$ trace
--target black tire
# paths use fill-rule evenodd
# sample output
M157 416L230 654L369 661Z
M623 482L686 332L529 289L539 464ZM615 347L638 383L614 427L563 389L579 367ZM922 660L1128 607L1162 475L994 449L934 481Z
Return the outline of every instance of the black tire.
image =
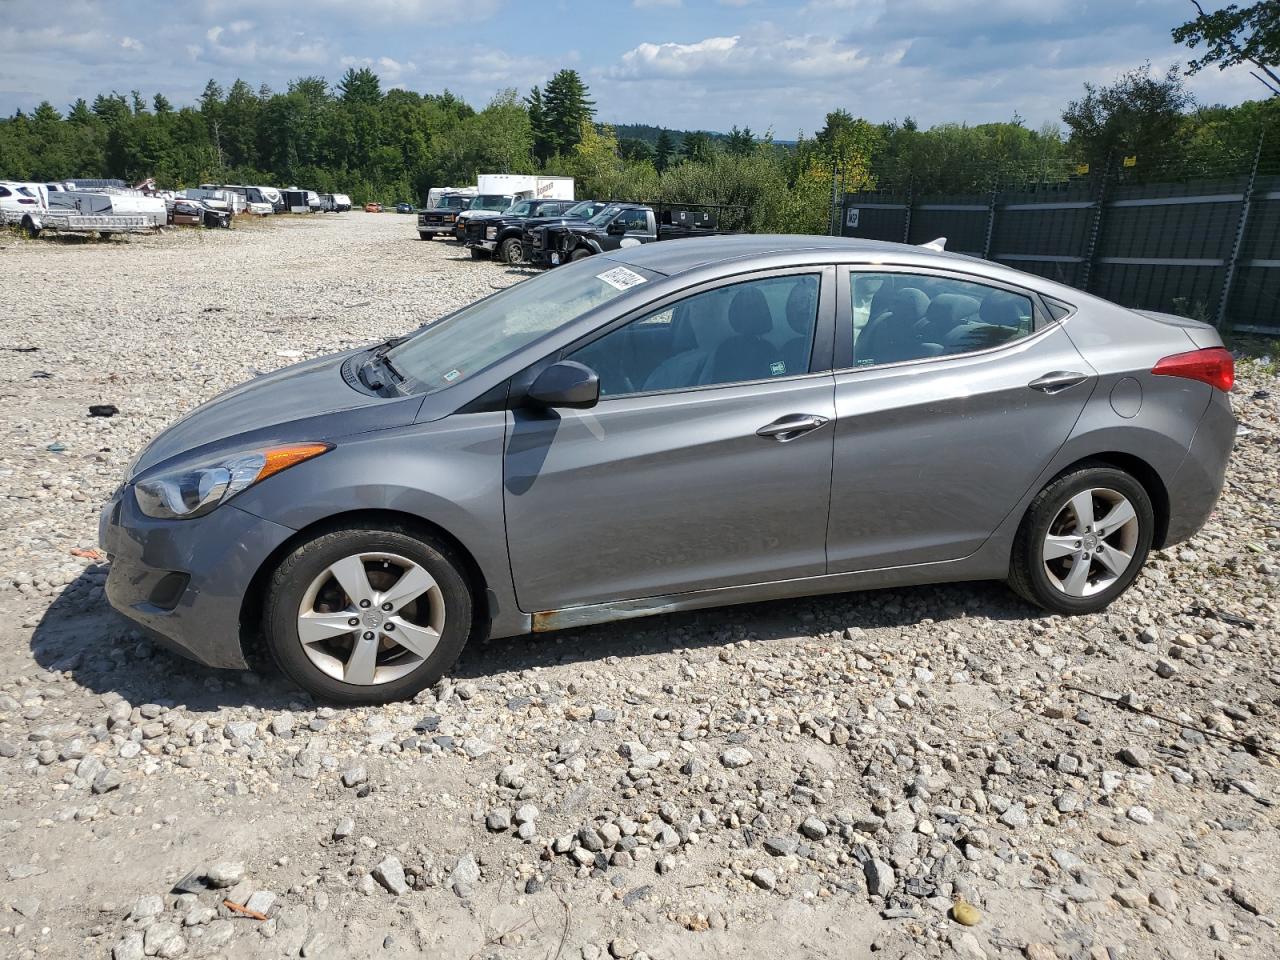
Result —
M433 234L427 232L419 231L419 236L420 240L429 241L433 239Z
M514 236L502 241L498 249L499 258L506 264L518 264L522 262L524 258L523 245L522 240Z
M340 705L371 705L406 699L437 682L456 661L475 627L474 598L461 564L446 544L402 527L362 525L328 532L301 545L284 558L273 574L267 588L262 625L267 647L282 673L318 699ZM443 598L445 619L439 642L429 656L411 673L384 683L365 685L347 683L324 672L307 656L298 637L297 619L302 600L311 583L331 565L355 553L389 552L419 563L435 581Z
M1138 480L1123 470L1102 463L1083 463L1054 479L1031 502L1021 524L1013 546L1008 583L1015 592L1031 603L1058 614L1079 615L1094 613L1105 608L1127 589L1140 573L1150 551L1155 527L1154 511L1149 494ZM1076 597L1068 595L1051 580L1043 558L1044 542L1051 526L1074 495L1090 489L1103 489L1118 492L1133 506L1138 526L1136 541L1127 567L1108 587L1088 596Z
M570 261L578 261L586 258L592 255L592 251L585 247L578 247L570 255Z
M21 226L26 236L30 239L35 239L41 234L41 228L36 226L34 221L29 215L23 218Z
M470 247L469 249L472 259L479 260L488 259L490 255L488 251L478 247Z

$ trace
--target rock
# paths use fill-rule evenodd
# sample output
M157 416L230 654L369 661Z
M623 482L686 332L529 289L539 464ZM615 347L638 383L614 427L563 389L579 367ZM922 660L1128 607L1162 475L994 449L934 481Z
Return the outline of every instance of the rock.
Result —
M129 932L113 946L112 953L112 960L144 960L145 956L144 939L143 934L139 932Z
M999 817L999 822L1012 829L1019 829L1027 826L1029 819L1025 806L1021 803L1011 803Z
M1028 944L1023 948L1024 957L1028 960L1058 960L1058 954L1051 946L1041 943L1033 942Z
M355 787L366 782L368 778L368 774L366 768L362 765L357 765L344 770L341 775L341 781L344 786L350 788Z
M1140 805L1133 805L1126 812L1127 817L1135 823L1142 825L1149 825L1154 823L1155 818L1151 811L1145 807Z
M300 956L307 959L320 957L328 945L327 938L323 931L316 930L311 932L303 942L300 951Z
M988 956L973 933L968 931L953 933L949 938L949 942L952 948L961 960L987 960Z
M462 745L463 750L467 757L474 760L493 752L497 749L495 746L481 739L472 737L464 740Z
M820 818L813 816L808 816L800 825L799 829L802 834L808 838L814 840L820 840L826 836L828 832L827 826Z
M480 868L472 855L466 854L458 859L450 875L450 884L455 893L460 897L467 897L481 878Z
M96 795L106 794L119 788L123 782L121 774L113 769L107 769L98 774L93 780L91 790Z
M893 868L889 864L877 859L870 859L864 865L864 872L868 895L886 897L894 887L896 880Z
M760 867L753 871L751 878L752 882L758 887L764 890L774 890L777 885L777 881L776 876L772 870L766 867Z
M268 916L276 903L278 897L274 892L263 890L254 892L243 905L248 909Z
M173 958L181 956L186 950L186 943L177 924L157 921L148 926L144 932L144 950L147 955L165 958Z
M332 834L332 838L336 840L342 840L351 836L355 829L355 823L353 819L349 817L345 817L338 821L333 830Z
M257 724L250 721L233 721L224 726L225 736L233 741L245 742L255 739L257 735Z
M1178 899L1176 892L1168 888L1159 888L1151 891L1149 899L1151 903L1167 913L1172 913L1177 909Z
M531 803L526 803L518 807L514 814L514 822L521 825L532 823L536 821L539 815L539 811L538 807Z
M270 729L273 734L279 737L285 738L289 738L293 736L294 728L294 718L292 714L286 711L276 715L270 722Z
M738 769L753 763L754 755L744 747L731 747L722 752L720 759L722 764L728 769Z
M163 914L165 908L163 898L159 895L145 895L138 898L129 915L132 920L143 920L157 917Z
M396 896L401 896L409 892L410 888L406 880L405 874L400 860L393 856L387 856L372 869L371 873L375 880L389 892Z
M1260 889L1240 880L1235 880L1232 885L1229 892L1232 900L1239 906L1247 911L1256 915L1270 914L1271 910Z
M762 845L766 852L775 857L782 857L794 855L799 843L792 837L771 836L764 839Z
M965 926L976 926L982 919L982 914L976 907L963 900L957 900L952 906L950 913L955 921Z
M639 949L638 945L633 941L624 937L612 939L609 945L609 955L618 960L628 960L636 955Z
M1119 754L1119 758L1131 767L1140 768L1146 768L1150 766L1151 762L1151 758L1149 752L1141 746L1135 745L1123 748Z
M506 808L496 808L488 813L486 820L486 828L492 832L502 832L510 829L512 822L512 813L510 809Z
M210 886L219 889L233 886L243 879L245 872L245 863L238 861L221 861L210 866L206 872L205 877Z

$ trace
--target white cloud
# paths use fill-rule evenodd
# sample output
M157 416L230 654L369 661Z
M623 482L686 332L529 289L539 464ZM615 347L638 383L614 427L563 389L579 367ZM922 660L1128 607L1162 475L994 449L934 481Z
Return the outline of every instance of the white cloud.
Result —
M123 36L120 40L120 47L126 50L138 52L143 51L143 44L138 40L129 36Z
M871 61L856 48L833 38L809 35L780 36L771 32L745 39L741 36L712 37L693 43L643 43L622 55L620 67L612 73L616 78L638 80L716 75L733 75L740 78L755 78L755 82L776 83L779 77L847 76L860 70Z

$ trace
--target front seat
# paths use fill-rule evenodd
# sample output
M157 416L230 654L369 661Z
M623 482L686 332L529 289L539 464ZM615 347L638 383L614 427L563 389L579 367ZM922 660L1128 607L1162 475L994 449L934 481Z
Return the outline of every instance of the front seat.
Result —
M809 372L816 317L815 301L816 285L809 278L801 278L792 287L785 306L785 315L788 325L795 336L783 343L780 350L780 357L785 366L785 375L791 375Z
M699 342L697 326L705 317L708 308L704 297L696 297L680 303L673 309L672 322L671 347L672 355L657 366L644 381L643 391L651 391L681 389L700 384L710 354Z
M940 345L946 344L949 335L967 322L978 312L980 303L976 298L961 294L940 294L932 300L919 328L919 341Z
M719 344L712 354L704 384L726 383L765 379L773 375L771 367L780 357L777 349L764 338L772 331L772 315L763 293L754 286L747 286L737 291L730 303L728 317L734 333Z
M855 363L887 363L916 358L922 355L915 329L925 315L929 305L928 297L917 288L909 287L898 291L889 297L880 314L872 316L855 341Z

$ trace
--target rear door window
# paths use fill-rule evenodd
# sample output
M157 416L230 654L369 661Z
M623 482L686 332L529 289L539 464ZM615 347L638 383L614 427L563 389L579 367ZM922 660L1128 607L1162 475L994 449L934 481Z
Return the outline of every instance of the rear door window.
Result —
M997 287L943 276L890 272L886 273L850 271L850 300L853 316L853 365L868 366L967 353L1002 346L1032 334L1035 326L1035 310L1030 296Z

